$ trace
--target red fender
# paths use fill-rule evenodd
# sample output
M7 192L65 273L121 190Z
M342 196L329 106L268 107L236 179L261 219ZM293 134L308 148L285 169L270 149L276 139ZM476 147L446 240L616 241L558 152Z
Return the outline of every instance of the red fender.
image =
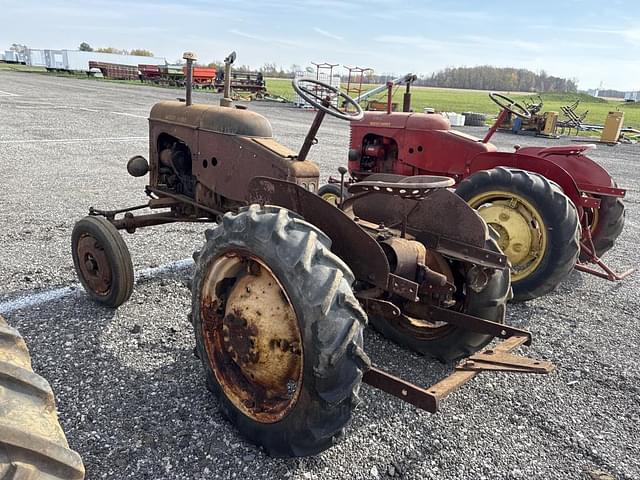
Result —
M626 192L624 189L616 188L614 181L606 170L593 160L581 153L591 148L595 148L595 145L589 145L575 146L569 145L567 146L539 147L523 147L517 153L521 155L530 155L550 161L561 167L570 174L581 192L618 197L623 197Z
M511 153L507 152L486 152L473 157L467 166L465 177L480 170L486 170L501 166L509 168L514 168L528 171L539 174L559 185L567 197L569 197L578 209L579 217L582 217L583 207L597 208L599 205L599 200L593 199L583 196L571 174L561 166L546 158L528 155L516 152Z

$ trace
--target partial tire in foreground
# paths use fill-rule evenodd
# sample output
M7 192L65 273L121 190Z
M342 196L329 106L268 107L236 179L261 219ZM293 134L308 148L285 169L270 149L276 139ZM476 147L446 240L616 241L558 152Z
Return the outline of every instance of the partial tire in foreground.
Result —
M374 315L369 316L371 324L386 337L418 353L435 358L443 362L452 361L473 354L488 344L494 337L490 335L476 333L446 324L438 325L416 319L414 313L420 314L421 303L406 302L401 307L404 314L410 316L410 321L389 321ZM457 305L451 308L463 313L499 323L504 323L507 303L512 295L509 269L497 270L488 278L485 287L478 293L468 286L469 265L459 262L450 262L442 258L428 267L448 277L456 285L459 296ZM485 248L498 252L499 248L493 239L488 239ZM430 253L430 257L435 259L437 254Z
M569 199L556 184L540 175L523 170L498 167L493 169L480 171L469 176L458 185L456 193L468 202L499 235L498 244L510 260L512 268L511 275L515 301L525 301L545 295L555 289L573 270L579 254L579 221L576 209Z
M307 456L323 451L335 442L359 401L358 394L363 372L370 363L362 348L362 332L367 318L351 291L353 275L347 266L330 251L330 240L325 234L290 211L276 207L252 205L236 214L227 213L218 227L206 231L206 243L197 256L192 292L192 316L198 353L203 365L208 386L218 399L221 410L243 435L275 456Z
M88 294L95 301L108 307L115 308L127 301L132 294L134 282L134 275L131 257L125 242L119 232L106 218L98 216L88 216L76 222L72 234L72 253L75 269L80 281Z
M83 464L79 455L69 447L63 431L59 424L53 392L45 379L33 372L29 355L25 342L16 330L7 325L4 319L0 316L0 479L58 480L76 480L83 479L85 473Z

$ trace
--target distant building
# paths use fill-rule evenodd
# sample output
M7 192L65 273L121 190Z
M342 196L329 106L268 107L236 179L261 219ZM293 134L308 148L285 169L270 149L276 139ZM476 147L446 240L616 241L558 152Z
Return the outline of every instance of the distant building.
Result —
M640 102L640 91L632 91L628 92L625 92L624 100L627 102Z
M28 65L45 67L51 70L84 71L89 71L89 61L93 61L123 65L137 66L141 64L148 65L167 65L166 59L162 57L152 57L116 54L110 53L81 51L75 50L33 49L29 49L28 53L25 60Z
M589 89L588 91L587 89L587 94L597 98L598 96L599 98L599 89Z

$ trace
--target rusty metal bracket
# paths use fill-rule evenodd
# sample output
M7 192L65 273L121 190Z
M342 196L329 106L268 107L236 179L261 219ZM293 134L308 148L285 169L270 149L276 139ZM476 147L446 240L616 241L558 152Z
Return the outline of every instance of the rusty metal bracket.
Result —
M360 302L365 310L369 314L378 315L386 318L391 317L400 317L401 313L401 309L391 302L385 300L358 295L355 295Z
M433 395L426 390L418 386L394 376L376 367L372 366L363 376L363 382L403 400L421 409L434 413L436 412L438 407L437 400Z
M432 249L446 256L476 264L484 267L496 269L503 269L508 267L508 261L505 255L486 249L424 231L413 231L409 227L408 231L416 236L427 248Z
M391 273L388 275L387 290L411 301L416 302L419 300L418 293L420 285L417 283L400 276Z
M520 373L530 373L545 374L553 371L556 367L549 362L531 359L509 353L515 349L531 340L526 336L514 336L472 356L460 362L456 367L454 372L439 382L425 389L399 378L376 367L372 367L363 375L363 382L388 393L419 408L432 413L437 412L441 400L446 396L456 390L483 371L498 371Z
M477 333L487 334L504 339L513 337L524 338L523 344L527 345L531 345L531 333L525 330L462 313L457 311L440 307L433 305L427 305L426 312L434 319Z
M550 373L555 367L552 363L529 358L498 350L488 349L482 352L474 354L463 361L456 366L456 370L473 371L483 371L487 370L519 373Z

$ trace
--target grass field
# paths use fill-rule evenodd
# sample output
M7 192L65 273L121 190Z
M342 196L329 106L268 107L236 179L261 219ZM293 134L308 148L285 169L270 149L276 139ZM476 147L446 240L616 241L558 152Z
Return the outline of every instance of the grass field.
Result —
M498 113L498 107L490 100L486 91L421 87L412 87L412 105L414 110L420 112L426 107L431 107L438 111L449 111L461 113L467 111L481 112L493 115ZM585 94L542 94L544 105L544 111L554 111L561 112L560 107L572 103L577 99L582 100L577 110L579 114L588 109L586 123L603 124L608 112L618 110L624 111L625 115L624 126L640 129L640 103L627 103L620 101L595 98ZM0 70L7 70L65 76L73 76L90 80L138 84L138 81L98 79L81 74L50 73L43 67L33 67L24 65L0 63ZM281 96L292 101L294 95L290 79L274 79L268 78L267 83L268 91L272 94ZM396 88L393 100L401 105L404 88ZM514 97L528 98L530 94L504 92ZM377 98L382 100L386 99L386 94L382 93ZM374 88L376 85L366 85L365 89Z
M414 110L420 112L426 107L431 107L438 111L449 111L461 113L467 111L480 112L490 114L497 114L499 109L488 97L488 92L483 91L424 87L412 87L412 105ZM608 113L618 109L625 112L625 126L640 129L640 104L594 98L585 94L542 94L544 105L543 110L561 112L560 107L571 104L577 99L582 100L576 111L580 114L586 110L590 111L586 118L586 123L603 124ZM294 93L289 79L267 79L267 87L270 93L278 95L288 99L293 99ZM401 105L404 88L396 88L393 101ZM530 94L503 92L515 97L528 99ZM386 99L386 93L378 96L382 100Z

